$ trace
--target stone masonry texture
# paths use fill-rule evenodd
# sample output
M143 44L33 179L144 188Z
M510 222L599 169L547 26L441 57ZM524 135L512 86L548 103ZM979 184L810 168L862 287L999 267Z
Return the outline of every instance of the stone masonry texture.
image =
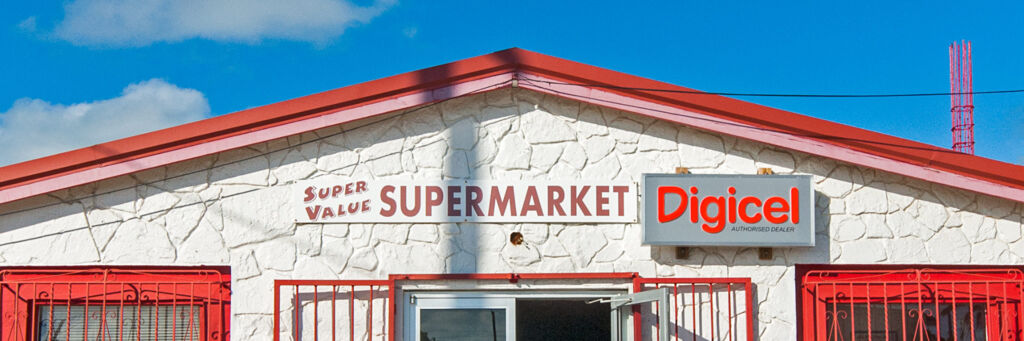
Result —
M502 89L267 142L7 204L0 207L0 265L230 265L233 279L232 340L270 340L273 316L272 289L273 279L378 279L394 273L549 272L636 272L649 277L751 277L756 287L757 328L761 340L795 339L796 322L794 263L869 264L1020 264L1024 259L1024 241L1021 236L1022 204L640 116L524 90ZM468 179L533 180L640 180L642 173L673 173L676 167L688 167L692 173L725 174L755 174L759 167L771 168L778 174L812 174L816 197L816 247L776 249L772 260L759 260L756 248L696 247L688 260L676 260L673 248L641 245L638 224L323 224L295 224L293 213L285 209L290 183L320 177L417 180ZM508 235L516 230L525 236L522 246L508 244Z

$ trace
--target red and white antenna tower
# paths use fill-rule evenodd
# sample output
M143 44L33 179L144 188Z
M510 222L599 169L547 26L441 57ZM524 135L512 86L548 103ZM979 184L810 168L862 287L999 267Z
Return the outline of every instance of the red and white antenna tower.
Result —
M974 116L973 93L971 48L971 41L961 41L959 45L955 42L949 47L950 59L951 103L952 125L952 149L963 153L974 154Z

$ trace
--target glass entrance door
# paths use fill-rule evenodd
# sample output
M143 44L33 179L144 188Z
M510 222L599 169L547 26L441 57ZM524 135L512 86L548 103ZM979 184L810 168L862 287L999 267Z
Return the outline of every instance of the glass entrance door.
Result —
M426 341L499 341L528 340L534 341L559 340L583 340L610 341L612 325L609 302L587 302L614 296L617 292L585 293L493 293L460 292L456 293L406 293L406 300L408 304L404 310L405 340Z
M474 295L442 294L409 295L409 304L406 310L406 327L405 340L426 341L510 341L515 340L514 318L515 314L515 306L513 298L485 297Z

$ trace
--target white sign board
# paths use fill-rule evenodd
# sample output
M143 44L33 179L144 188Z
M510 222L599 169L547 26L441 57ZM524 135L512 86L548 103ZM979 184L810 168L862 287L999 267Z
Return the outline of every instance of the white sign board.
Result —
M295 184L290 199L298 204L294 214L297 222L320 223L445 223L468 222L491 223L632 223L637 221L637 185L631 182L596 181L556 182L521 181L404 181L325 178Z

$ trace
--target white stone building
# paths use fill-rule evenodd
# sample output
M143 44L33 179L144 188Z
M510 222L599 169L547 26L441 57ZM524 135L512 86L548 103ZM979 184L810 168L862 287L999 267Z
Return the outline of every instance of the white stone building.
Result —
M1024 322L1022 291L1024 168L727 98L686 93L687 89L517 49L512 49L0 168L0 326L4 340L108 339L191 340L305 340L550 339L654 339L668 325L669 335L706 340L885 339L1020 339ZM296 206L297 187L308 181L375 181L431 184L469 180L500 183L639 183L645 173L676 173L681 167L695 174L756 174L765 167L777 174L810 175L814 193L814 247L645 246L639 222L356 222L309 223ZM623 307L618 315L609 314L621 295L654 289L659 279L667 285L668 316L648 303Z

